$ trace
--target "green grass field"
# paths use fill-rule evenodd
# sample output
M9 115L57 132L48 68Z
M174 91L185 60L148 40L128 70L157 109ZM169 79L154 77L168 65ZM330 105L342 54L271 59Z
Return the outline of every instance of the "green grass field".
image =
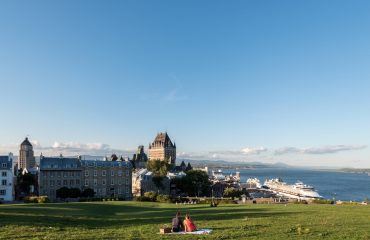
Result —
M370 239L370 206L303 205L292 204L286 205L222 205L212 209L207 205L182 205L140 202L94 202L92 203L36 204L6 205L0 205L0 239L14 239L18 238L39 239L161 239L166 238L175 239ZM209 235L191 235L179 236L158 234L160 226L164 224L169 224L177 210L191 215L199 228L211 228L215 231Z

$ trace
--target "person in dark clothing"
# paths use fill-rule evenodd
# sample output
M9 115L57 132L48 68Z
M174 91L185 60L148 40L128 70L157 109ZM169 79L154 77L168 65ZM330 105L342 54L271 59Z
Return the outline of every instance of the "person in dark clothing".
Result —
M177 212L175 218L172 219L172 232L178 232L183 230L184 228L183 222L181 217L181 213L179 212Z

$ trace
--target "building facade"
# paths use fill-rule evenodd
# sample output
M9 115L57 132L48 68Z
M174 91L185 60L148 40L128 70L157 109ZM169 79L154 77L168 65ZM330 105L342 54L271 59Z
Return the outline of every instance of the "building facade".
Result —
M82 169L83 173L82 180L83 178L83 184L82 188L90 188L94 190L96 197L108 197L121 198L129 200L132 198L132 181L131 183L132 175L132 164L128 161L109 161L87 160L81 160Z
M33 147L31 143L29 141L27 137L26 137L24 141L22 142L20 146L20 150L18 160L18 169L27 169L34 168L36 164L34 154Z
M82 191L89 188L94 190L96 197L113 197L118 198L131 199L132 185L132 166L130 162L126 161L111 161L89 160L82 160L79 158L66 158L62 157L56 158L52 158L40 156L39 190L40 195L46 195L53 200L57 198L56 193L57 190L63 187L72 188L77 188Z
M13 179L14 181L13 174L13 154L11 153L10 152L8 156L0 156L0 201L13 201L14 199L14 188Z
M172 142L170 138L166 132L164 133L158 133L155 139L149 146L149 160L155 160L168 161L169 164L175 165L176 163L176 144Z
M132 175L132 192L133 196L143 196L145 192L156 192L160 194L169 195L170 193L170 184L171 180L169 176L163 177L163 178L161 182L161 186L158 186L154 183L153 178L154 176L152 172L147 170L148 169L141 169L137 171Z
M48 157L40 156L40 160L39 187L39 194L41 195L48 196L51 200L56 199L56 190L57 190L63 187L73 188L77 188L81 189L83 180L82 177L82 168L80 159L76 158L52 157Z

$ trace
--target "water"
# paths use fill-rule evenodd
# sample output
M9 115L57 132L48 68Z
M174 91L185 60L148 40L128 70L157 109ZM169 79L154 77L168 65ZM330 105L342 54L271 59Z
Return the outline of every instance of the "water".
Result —
M233 174L237 171L240 171L241 182L245 182L249 178L258 178L262 185L266 179L277 178L281 178L289 184L294 184L299 180L306 184L313 186L318 193L326 199L333 199L334 196L336 200L351 201L362 201L369 197L370 200L370 177L366 174L347 173L331 171L324 171L304 169L282 168L258 168L254 169L224 169L223 171L225 175Z

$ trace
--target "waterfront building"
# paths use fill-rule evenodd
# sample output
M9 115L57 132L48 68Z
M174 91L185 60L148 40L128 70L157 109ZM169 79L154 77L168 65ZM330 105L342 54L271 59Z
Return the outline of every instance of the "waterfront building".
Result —
M129 161L121 161L81 160L81 158L64 158L63 156L57 157L46 157L40 156L40 167L39 182L40 194L49 196L50 199L56 199L56 190L57 190L63 187L72 188L77 188L82 191L89 188L94 190L96 197L113 197L118 198L131 199L131 192L132 166Z
M18 169L27 169L34 168L36 164L34 154L33 147L31 143L29 141L27 137L26 137L24 141L21 143L20 148L18 160Z
M204 166L206 167L201 168L203 167L193 167L192 170L195 170L202 171L208 174L209 176L209 171L208 166Z
M10 154L6 156L0 156L0 201L13 201L14 197L14 186L13 181L14 183L13 172L13 166L12 168L13 158L14 158L12 153L8 153Z
M134 168L137 169L145 168L148 160L148 158L144 151L144 146L142 145L141 144L138 148L137 153L133 155L132 163Z
M174 165L176 164L176 144L172 142L170 138L167 133L168 132L162 133L158 133L154 141L150 144L149 145L149 159L151 160L155 160L168 161L169 164Z

